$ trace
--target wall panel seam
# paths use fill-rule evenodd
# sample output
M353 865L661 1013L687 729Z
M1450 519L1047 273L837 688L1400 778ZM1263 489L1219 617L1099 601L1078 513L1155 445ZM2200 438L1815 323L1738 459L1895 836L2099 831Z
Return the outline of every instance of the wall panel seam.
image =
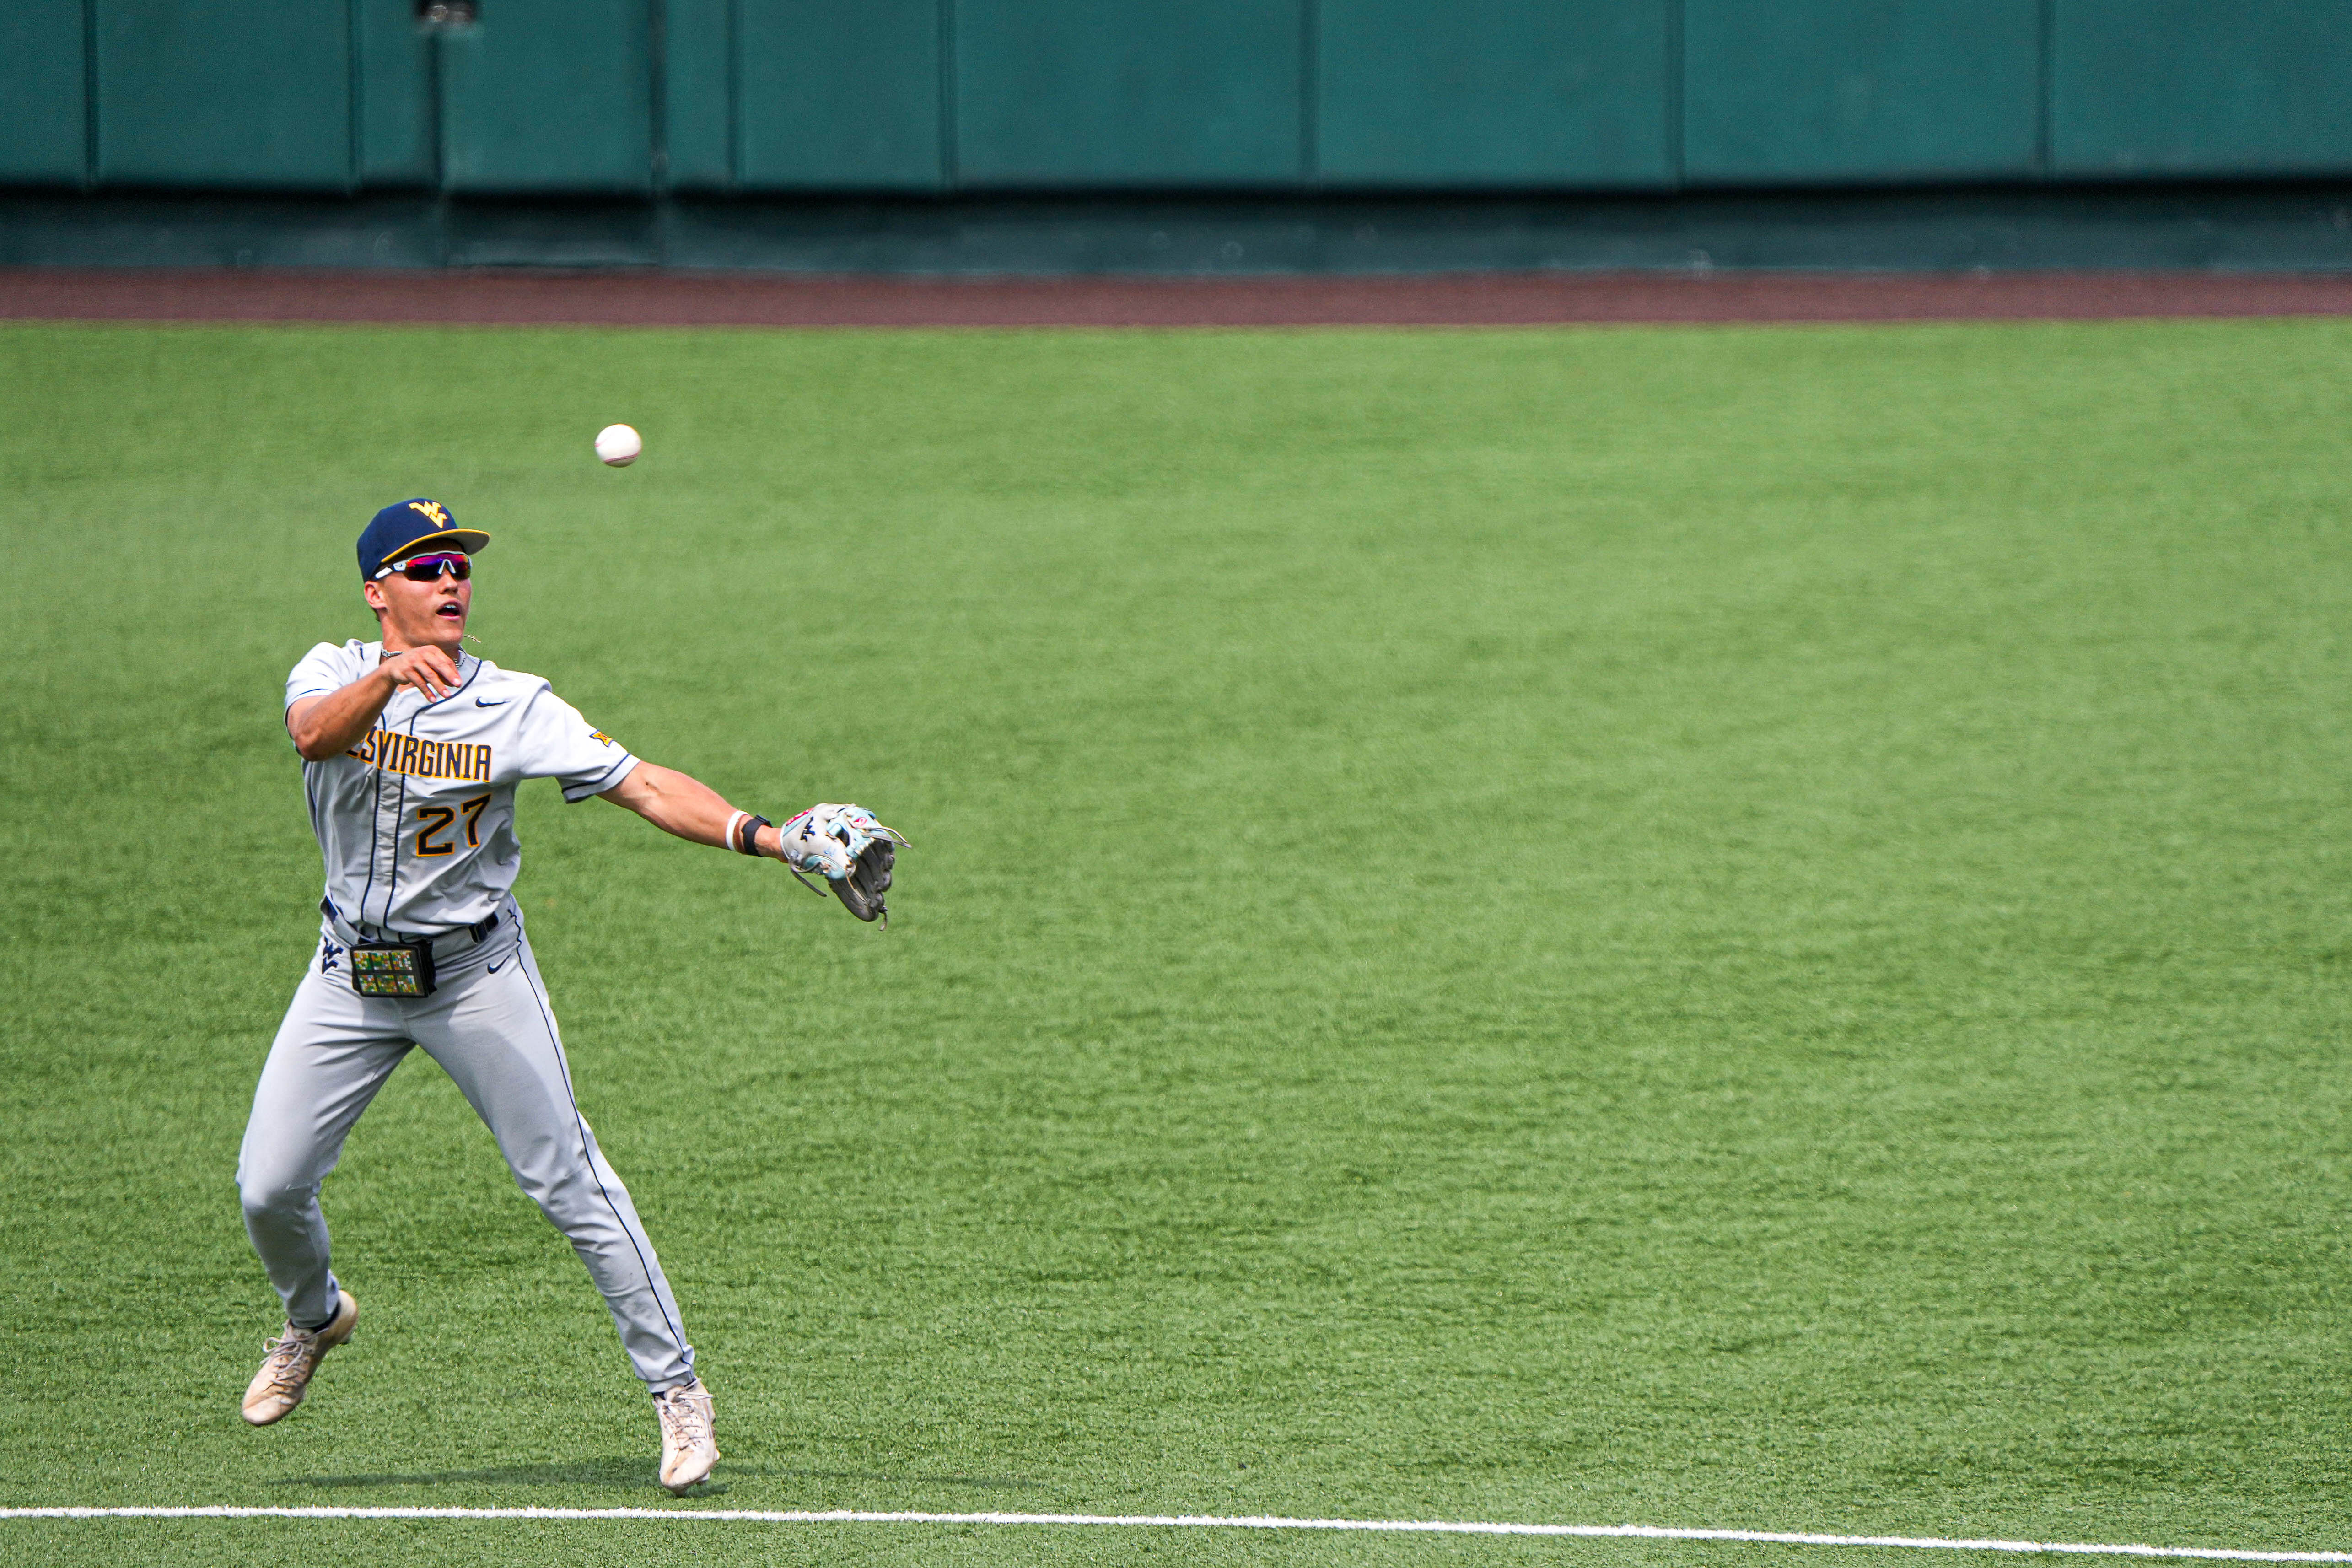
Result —
M446 204L446 120L443 85L444 31L436 28L425 40L427 111L430 117L431 161L430 179L438 200ZM446 244L442 247L442 259L446 262ZM446 235L446 223L441 223L437 231Z
M82 0L82 18L84 112L84 153L81 185L85 190L95 188L100 179L100 132L96 0Z
M1307 188L1321 188L1322 176L1319 165L1319 75L1320 0L1301 0L1301 56L1298 82L1300 110L1299 145L1300 180Z
M959 36L956 10L957 0L939 0L939 100L938 125L940 183L941 189L953 192L961 186L960 147L960 105L957 89Z
M742 134L743 99L742 77L743 0L727 0L724 15L726 32L724 48L727 185L730 192L739 188L743 179Z
M1686 110L1685 20L1686 0L1665 0L1665 95L1666 188L1678 191L1685 187L1685 121Z
M649 183L653 191L666 191L672 188L667 132L667 0L646 0L646 73L648 94L649 134Z
M346 194L356 193L360 186L362 165L362 9L366 0L349 0L345 7L347 28L346 49L347 119Z
M2039 0L2037 15L2039 89L2036 100L2037 115L2033 173L2036 178L2046 180L2053 176L2053 126L2054 109L2055 0Z

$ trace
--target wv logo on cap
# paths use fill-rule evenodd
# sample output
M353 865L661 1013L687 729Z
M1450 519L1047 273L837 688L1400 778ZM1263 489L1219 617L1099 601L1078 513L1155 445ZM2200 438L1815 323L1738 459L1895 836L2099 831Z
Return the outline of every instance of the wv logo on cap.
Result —
M419 496L390 503L377 511L359 538L356 559L363 581L376 581L389 571L393 563L421 546L477 553L488 545L489 535L484 531L459 525L451 511L437 500ZM420 518L426 527L424 532L417 531ZM0 0L0 9L5 9L7 0Z

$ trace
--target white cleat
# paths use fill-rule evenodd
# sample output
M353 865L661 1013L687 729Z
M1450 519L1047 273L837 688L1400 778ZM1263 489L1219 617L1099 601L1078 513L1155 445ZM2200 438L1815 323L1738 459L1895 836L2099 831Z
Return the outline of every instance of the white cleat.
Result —
M711 1394L698 1379L652 1395L662 1432L661 1484L675 1495L682 1495L707 1479L719 1456L713 1435Z
M243 1397L242 1416L248 1424L258 1426L273 1424L292 1412L303 1400L310 1382L326 1352L350 1340L359 1313L355 1299L347 1291L339 1291L337 1310L327 1325L314 1331L299 1331L289 1321L282 1335L265 1343L265 1360Z

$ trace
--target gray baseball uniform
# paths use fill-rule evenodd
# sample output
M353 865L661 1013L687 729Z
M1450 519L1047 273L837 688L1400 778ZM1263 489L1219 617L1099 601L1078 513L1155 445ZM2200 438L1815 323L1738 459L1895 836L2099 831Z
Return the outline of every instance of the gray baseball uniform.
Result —
M670 1290L626 1191L605 1160L575 1101L558 1027L510 890L521 859L513 824L513 790L527 778L555 777L571 802L613 788L637 761L554 695L546 681L463 654L458 689L436 702L403 687L367 736L344 755L304 765L306 791L327 874L320 952L297 989L261 1074L239 1161L239 1181L248 1234L294 1323L308 1327L331 1317L336 1294L319 1192L359 1116L408 1050L420 1046L446 1070L494 1133L518 1183L572 1244L604 1297L636 1373L656 1393L692 1380L694 1357ZM435 937L436 989L422 999L362 995L352 987L346 953L353 942ZM333 691L373 669L383 655L378 642L317 646L289 675L285 703Z

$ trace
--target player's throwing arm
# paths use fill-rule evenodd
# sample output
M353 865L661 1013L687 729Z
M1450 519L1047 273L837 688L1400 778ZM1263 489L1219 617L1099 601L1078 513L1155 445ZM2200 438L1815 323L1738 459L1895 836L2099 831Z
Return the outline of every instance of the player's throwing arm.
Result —
M572 803L601 795L681 838L782 860L797 876L822 876L860 920L883 921L899 837L859 805L818 805L778 826L736 807L690 775L644 762L588 722L540 677L507 670L462 650L474 563L490 536L458 525L440 503L420 498L383 509L358 542L364 599L379 619L379 640L317 645L289 676L285 710L326 873L319 948L289 1007L260 1076L238 1165L247 1230L285 1308L285 1323L243 1398L246 1421L271 1426L299 1407L324 1353L352 1338L359 1305L333 1273L318 1194L360 1114L403 1057L420 1047L449 1074L492 1131L520 1184L573 1246L604 1296L635 1370L652 1393L662 1439L661 1483L680 1494L706 1479L717 1458L710 1400L652 1241L576 1102L557 1023L511 890L521 862L512 801L520 783L551 777Z

